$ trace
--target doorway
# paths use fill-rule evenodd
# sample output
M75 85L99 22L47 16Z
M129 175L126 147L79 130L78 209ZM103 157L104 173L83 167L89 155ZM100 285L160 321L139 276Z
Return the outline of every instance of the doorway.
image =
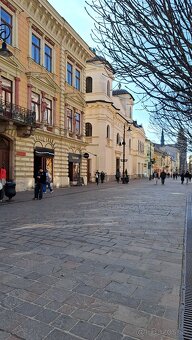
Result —
M40 167L45 171L46 169L48 170L50 174L52 179L53 179L53 164L54 154L54 150L50 149L42 148L36 148L34 151L34 177L36 177Z

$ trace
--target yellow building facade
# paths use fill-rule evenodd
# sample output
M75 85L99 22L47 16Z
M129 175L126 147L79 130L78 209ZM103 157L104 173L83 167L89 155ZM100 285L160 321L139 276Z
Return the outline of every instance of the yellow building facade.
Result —
M72 28L54 9L47 1L33 0L28 1L16 0L11 1L3 0L1 4L1 24L5 24L11 35L6 40L8 48L14 55L8 58L0 56L0 153L0 167L4 164L7 171L7 180L12 179L16 181L17 191L31 189L34 185L34 177L40 166L49 170L52 175L54 186L60 187L72 184L77 184L81 176L86 183L87 173L87 161L82 156L86 149L85 136L85 76L86 60L94 56L88 46Z
M106 176L106 180L115 180L115 175L118 170L122 174L126 172L132 178L143 177L145 172L145 134L144 129L133 120L133 112L134 98L129 92L123 89L113 90L113 81L115 76L115 72L109 63L103 58L97 55L87 61L86 74L86 102L87 104L85 113L86 127L86 133L87 151L89 155L88 164L88 181L95 181L95 171L104 172Z

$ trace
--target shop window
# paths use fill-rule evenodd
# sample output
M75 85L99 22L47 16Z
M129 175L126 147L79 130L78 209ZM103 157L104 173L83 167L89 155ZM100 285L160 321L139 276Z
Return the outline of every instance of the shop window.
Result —
M93 82L91 77L87 77L86 80L86 93L92 93L92 84Z
M92 135L92 124L88 122L88 123L85 124L85 132L87 137L91 137Z
M9 28L9 29L5 26L2 28L6 30L5 36L8 35L10 29L10 36L6 39L6 43L10 44L11 46L12 42L12 17L7 11L2 8L0 8L0 24L4 24L8 26ZM2 33L2 38L4 38L4 36Z

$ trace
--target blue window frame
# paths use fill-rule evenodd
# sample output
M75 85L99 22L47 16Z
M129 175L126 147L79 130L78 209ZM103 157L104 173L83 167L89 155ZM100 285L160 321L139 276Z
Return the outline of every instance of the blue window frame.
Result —
M72 86L73 80L72 82L73 74L73 68L71 64L69 63L67 63L67 83Z
M11 46L12 42L12 16L6 11L2 8L0 10L0 24L6 24L9 28L10 30L10 36L6 39L6 43L10 44ZM9 33L8 30L9 29L5 27L5 30L7 30L6 34L7 33ZM2 37L3 39L3 34Z
M32 35L32 58L36 63L40 64L40 54L41 48L40 43L41 45L41 40L33 34Z
M76 69L75 72L75 88L78 90L80 90L80 71Z
M52 72L52 49L46 44L45 43L44 54L44 65L47 70L47 71Z

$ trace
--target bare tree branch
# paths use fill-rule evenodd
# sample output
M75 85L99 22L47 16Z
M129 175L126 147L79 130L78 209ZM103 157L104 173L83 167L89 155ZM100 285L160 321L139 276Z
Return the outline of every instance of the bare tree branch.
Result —
M176 135L181 128L184 134L191 140L192 122L192 54L192 0L96 0L86 0L87 11L94 21L93 39L100 47L97 53L101 53L105 58L109 58L109 60L116 72L117 78L121 81L125 82L129 85L134 85L135 93L141 92L150 104L148 108L151 114L151 121L156 122L172 135Z

